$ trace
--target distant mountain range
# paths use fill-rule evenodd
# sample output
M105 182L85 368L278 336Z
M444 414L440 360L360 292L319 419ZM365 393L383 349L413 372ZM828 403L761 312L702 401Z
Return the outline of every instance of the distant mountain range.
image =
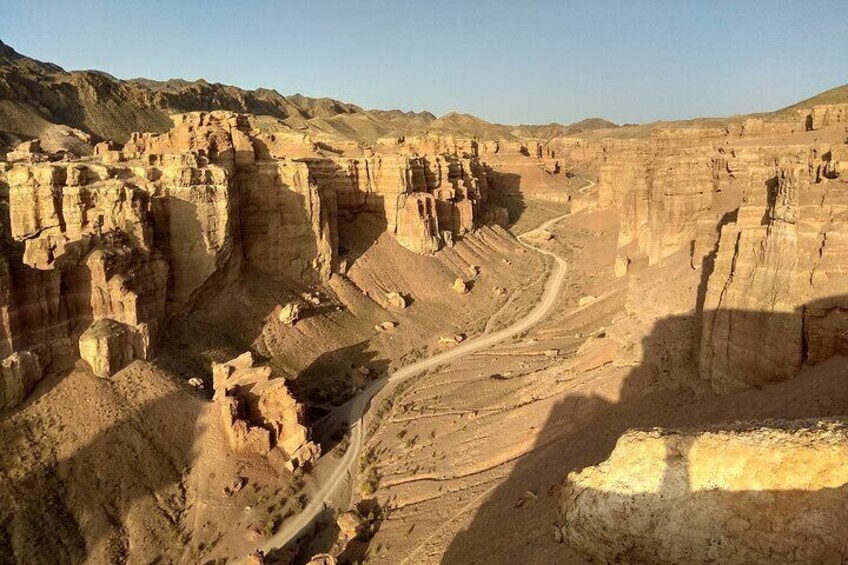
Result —
M351 140L373 142L380 137L434 133L490 139L536 138L543 139L619 129L625 136L634 126L622 128L603 118L591 118L569 125L558 124L513 126L490 123L473 115L453 112L438 118L431 113L394 110L367 110L355 105L328 98L311 98L298 94L286 96L272 89L248 90L203 80L189 81L178 79L159 81L141 78L122 81L100 70L66 71L57 65L26 57L0 41L0 145L10 145L20 140L41 136L53 125L73 127L97 138L124 142L133 131L165 132L171 127L170 114L192 111L227 110L255 114L265 126L335 136ZM813 105L848 102L848 85L835 88L794 105L762 116L776 116Z
M512 126L493 124L469 114L451 113L439 118L429 112L406 112L398 110L366 110L356 105L328 98L311 98L298 94L286 96L272 89L248 90L203 80L189 81L178 79L159 81L142 78L122 80L100 71L66 71L57 65L28 58L0 41L0 130L7 138L22 139L39 136L51 125L58 124L76 128L96 137L124 142L133 131L163 132L171 128L170 113L219 109L255 114L275 121L274 126L371 142L379 137L430 132L485 138L550 137L592 129L616 127L614 123L598 118L588 119L572 125Z

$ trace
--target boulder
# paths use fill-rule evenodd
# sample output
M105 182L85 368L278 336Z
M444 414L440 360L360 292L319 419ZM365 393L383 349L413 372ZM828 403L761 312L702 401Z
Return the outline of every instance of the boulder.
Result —
M35 139L23 142L15 146L14 150L6 154L6 160L10 162L18 161L35 162L46 159L46 157L42 151L40 139Z
M350 510L339 514L337 520L337 524L339 528L339 542L345 544L358 536L361 532L364 523L364 519L358 512Z
M39 357L30 351L16 351L0 362L0 410L14 406L22 402L28 394L42 378L43 370Z
M535 229L527 234L527 237L534 240L543 242L552 240L554 238L554 234L547 230L543 229Z
M288 303L281 308L278 317L279 321L288 326L292 327L299 321L301 313L300 305L297 303Z
M79 343L80 357L87 362L94 374L101 378L108 378L138 358L145 358L143 347L139 345L140 338L132 327L110 319L103 319L93 322L85 332L80 336Z
M439 338L439 343L445 345L453 345L458 344L465 340L465 334L455 334L451 336L443 336Z
M588 295L581 297L578 301L578 306L583 307L593 303L597 301L597 297L596 297L592 295Z
M453 232L446 230L441 232L441 237L444 242L446 247L453 248L455 244Z
M469 286L467 282L461 278L456 278L452 286L453 290L460 294L465 294L469 292Z
M388 303L390 307L400 310L405 309L408 305L407 298L399 292L393 292L395 291L386 293L386 298Z
M244 477L236 477L231 483L224 488L224 494L229 497L237 493L242 490L247 483L247 479Z

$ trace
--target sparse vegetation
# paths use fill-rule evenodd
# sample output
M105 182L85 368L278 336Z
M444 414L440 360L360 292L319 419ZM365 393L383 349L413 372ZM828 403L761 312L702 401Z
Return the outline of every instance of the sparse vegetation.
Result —
M360 474L364 476L360 487L360 491L363 496L370 497L375 493L379 485L380 476L376 466L377 456L375 449L369 445L361 454L359 464Z
M282 521L279 516L270 516L266 522L263 528L263 534L268 537L273 536L277 531Z

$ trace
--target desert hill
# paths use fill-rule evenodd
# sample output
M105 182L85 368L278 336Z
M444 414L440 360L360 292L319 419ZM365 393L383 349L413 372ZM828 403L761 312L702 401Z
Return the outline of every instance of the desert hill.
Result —
M13 48L0 42L0 95L3 111L0 115L0 130L10 141L40 136L53 124L76 128L97 138L124 142L133 131L163 132L170 128L169 115L186 112L224 110L277 119L276 130L283 125L293 130L327 134L355 141L375 142L377 138L432 133L486 139L542 138L615 125L598 118L585 120L569 126L523 126L519 128L494 124L470 115L453 112L439 118L426 111L367 110L355 105L328 98L311 98L298 94L287 96L270 89L245 90L237 87L198 80L191 81L179 79L159 81L142 78L121 80L100 71L66 71L55 64L38 61L17 53Z
M819 105L835 105L848 103L848 85L841 85L833 88L801 101L782 109L776 111L774 114L790 113L799 110Z
M105 139L124 142L133 131L165 132L170 128L170 115L184 112L224 110L274 118L278 130L284 126L296 131L335 136L348 140L374 143L380 138L431 133L486 139L548 139L592 132L599 136L638 137L656 127L726 126L755 116L769 122L781 121L802 109L824 104L838 104L848 99L848 86L838 87L777 111L729 118L711 118L620 127L604 118L588 118L569 125L558 124L513 126L493 124L472 115L452 112L438 118L427 111L367 110L356 105L327 98L311 98L298 94L286 96L272 89L245 90L237 87L198 80L175 79L159 81L142 78L121 80L99 70L66 71L57 65L28 58L0 41L0 131L8 143L42 135L53 125L68 126L94 136L97 141Z

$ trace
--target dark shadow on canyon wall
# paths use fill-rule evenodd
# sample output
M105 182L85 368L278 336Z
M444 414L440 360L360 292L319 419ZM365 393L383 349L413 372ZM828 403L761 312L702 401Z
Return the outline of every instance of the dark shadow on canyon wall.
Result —
M493 204L507 209L509 216L508 228L513 226L520 218L527 207L526 201L521 188L521 175L493 170L491 167L484 166L489 184L488 201Z
M726 425L736 421L769 419L799 419L848 415L848 358L837 356L810 368L803 376L730 395L719 396L708 392L695 393L681 385L688 381L703 385L697 372L702 316L695 314L661 319L642 343L643 362L631 370L621 384L618 398L571 391L553 408L532 449L515 466L507 479L488 495L468 527L456 535L442 561L446 564L521 563L530 561L540 545L548 544L547 555L557 555L560 563L584 563L583 557L554 541L559 489L567 474L607 460L619 437L628 429L662 427L674 428L710 425ZM833 317L832 312L848 307L848 296L807 305L803 310L792 314L728 311L728 319L745 319L795 327L803 335L801 356L813 350L844 354L848 317ZM768 493L715 492L708 495L717 499L738 498L739 504L773 505L776 511L793 503L815 504L816 494L790 492ZM537 497L525 504L518 503L529 490ZM765 345L766 333L752 338ZM819 322L831 318L831 325Z
M355 214L342 214L338 221L339 238L338 261L343 270L347 270L357 262L378 240L388 229L388 224L386 218L380 214L363 211ZM382 209L383 196L371 195L368 199L379 200Z
M63 454L62 446L44 446L48 439L38 434L48 422L27 420L38 416L5 417L0 423L3 451L0 466L0 563L55 564L78 563L92 559L123 562L132 550L128 545L127 530L138 539L142 536L157 536L163 545L171 545L178 554L182 545L180 516L185 506L182 478L193 457L198 403L188 401L185 394L168 393L143 405L135 412L122 414L107 428L99 432L73 453Z
M320 256L319 239L325 237L333 246L337 241L335 214L335 198L321 190L321 198L313 200L310 193L309 179L300 179L301 186L287 179L274 162L258 161L254 167L238 174L235 181L238 197L238 231L245 260L274 277L285 277L311 279L313 274L312 261ZM314 222L320 225L320 232L316 234Z

